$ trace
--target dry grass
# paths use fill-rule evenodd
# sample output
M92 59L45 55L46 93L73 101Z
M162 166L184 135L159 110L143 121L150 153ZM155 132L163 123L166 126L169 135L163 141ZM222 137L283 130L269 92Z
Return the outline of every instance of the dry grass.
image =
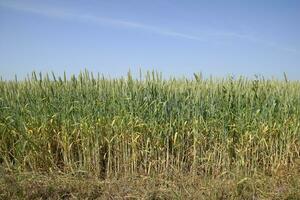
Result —
M270 177L260 174L255 176L249 177L238 176L236 173L232 174L224 174L218 177L183 176L177 175L172 176L158 175L152 177L148 176L132 175L129 177L115 178L103 180L98 179L92 176L74 175L25 173L19 174L6 172L5 174L1 174L0 183L0 199L97 199L201 199L268 199L300 199L300 174L294 170Z

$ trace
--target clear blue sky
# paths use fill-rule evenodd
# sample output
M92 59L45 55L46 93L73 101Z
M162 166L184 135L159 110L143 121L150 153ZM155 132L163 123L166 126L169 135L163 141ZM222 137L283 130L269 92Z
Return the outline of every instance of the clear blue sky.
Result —
M44 0L40 1L28 0L0 0L0 75L6 79L13 78L15 73L20 77L24 77L33 70L45 72L53 71L57 73L76 73L85 68L93 72L98 72L114 76L125 75L129 68L136 73L140 67L142 70L153 69L160 71L166 76L190 76L195 72L201 72L206 75L224 76L228 74L239 74L249 76L260 74L267 76L283 77L283 72L287 73L290 79L300 79L300 0L218 0L193 0L141 0L73 1Z

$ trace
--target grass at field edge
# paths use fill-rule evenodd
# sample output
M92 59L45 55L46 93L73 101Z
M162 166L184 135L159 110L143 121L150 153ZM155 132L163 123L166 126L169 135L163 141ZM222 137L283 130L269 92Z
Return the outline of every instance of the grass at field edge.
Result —
M281 170L278 174L271 176L267 176L262 174L258 174L251 177L240 176L233 173L226 173L217 177L209 177L186 175L162 175L149 176L133 175L129 177L113 178L109 178L102 180L92 176L81 174L74 175L68 174L56 174L58 173L46 174L32 172L24 173L1 170L0 179L0 199L300 199L300 173L299 169Z

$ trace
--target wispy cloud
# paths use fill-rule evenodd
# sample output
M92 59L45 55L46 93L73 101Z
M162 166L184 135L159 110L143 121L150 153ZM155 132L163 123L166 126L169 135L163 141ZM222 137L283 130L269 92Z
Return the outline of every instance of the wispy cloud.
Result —
M257 43L274 48L287 52L296 54L300 54L300 51L296 49L280 45L274 42L269 41L247 34L243 34L235 32L222 31L216 30L207 32L203 32L203 35L195 35L174 31L159 27L149 25L141 23L119 19L106 18L88 14L76 13L70 11L64 10L60 10L56 8L46 7L38 7L33 5L27 4L11 1L0 1L0 6L24 12L28 12L44 16L53 18L57 18L65 20L77 21L96 24L101 25L108 25L117 27L143 30L161 35L177 38L181 38L191 40L206 42L210 39L216 37L226 39L239 39L251 42Z
M282 50L283 51L289 52L291 53L300 54L300 51L296 49L288 47L285 47L277 43L258 38L248 34L244 34L233 32L215 32L214 35L217 35L223 37L228 37L237 38L249 41L251 42L263 44L263 45L278 49Z
M19 3L11 2L0 2L0 6L8 8L25 12L28 12L48 17L57 18L65 20L79 21L84 22L93 23L103 25L111 25L117 27L140 29L152 32L157 34L193 40L202 41L206 41L205 39L199 36L196 36L169 30L161 28L140 23L130 21L100 17L88 14L84 14L69 12L65 10L53 9L47 7L40 8L29 5L24 5Z

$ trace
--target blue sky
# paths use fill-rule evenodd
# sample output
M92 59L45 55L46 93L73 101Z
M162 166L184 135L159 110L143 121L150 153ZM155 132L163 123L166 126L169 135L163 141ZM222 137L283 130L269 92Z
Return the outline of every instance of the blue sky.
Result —
M156 69L166 76L190 76L195 72L201 72L205 75L224 76L229 74L251 76L259 74L269 77L283 78L283 71L292 79L300 79L300 1L296 0L218 0L193 0L176 1L172 0L119 0L99 1L93 0L67 1L45 0L41 1L27 0L20 1L12 0L0 0L0 75L6 79L11 79L15 74L22 78L32 71L53 72L60 74L64 71L77 74L80 70L87 69L93 72L99 72L113 77L125 75L129 69L134 72Z

